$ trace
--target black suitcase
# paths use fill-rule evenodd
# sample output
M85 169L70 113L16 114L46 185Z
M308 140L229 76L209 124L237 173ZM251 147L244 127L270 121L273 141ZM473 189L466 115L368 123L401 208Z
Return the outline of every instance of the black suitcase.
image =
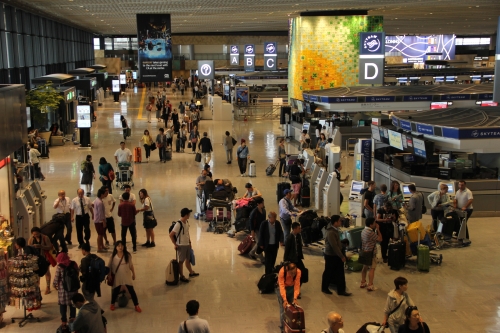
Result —
M201 162L202 157L201 153L196 153L195 158L195 162Z
M259 281L258 284L259 293L263 294L268 293L273 293L278 279L278 275L276 273L272 273L270 274L264 274Z
M310 205L310 193L311 191L309 187L302 187L301 192L301 196L300 200L302 208L303 207L309 207Z
M241 218L239 219L235 219L234 225L235 227L235 232L239 232L245 230L247 230L247 226L248 218Z
M168 161L172 160L172 150L169 149L165 151L165 159Z
M405 267L406 253L406 242L404 241L400 241L393 243L389 244L388 249L388 264L391 270L399 270L404 267Z
M318 216L317 213L312 210L308 210L304 212L299 216L299 222L301 225L302 229L304 229L306 227L311 227L315 219L319 217Z
M284 197L283 191L286 189L291 189L291 184L287 182L281 182L277 184L277 201L279 204L280 200Z
M176 139L176 152L180 152L180 139L178 139L180 138Z
M280 161L276 161L276 163L274 164L269 165L266 169L266 174L267 176L271 176L275 171L279 162Z
M41 155L39 156L42 158L49 158L49 152L46 140L44 139L41 139L37 140L38 149Z
M456 212L453 211L446 214L444 219L441 222L443 223L443 227L441 231L442 234L446 236L452 236L454 231L458 233L461 225L460 218Z

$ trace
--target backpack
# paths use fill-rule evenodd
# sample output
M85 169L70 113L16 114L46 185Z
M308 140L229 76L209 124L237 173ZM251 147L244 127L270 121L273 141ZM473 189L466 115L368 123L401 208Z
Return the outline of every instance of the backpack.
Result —
M98 283L99 284L103 282L107 274L108 274L109 268L106 267L103 259L96 255L91 255L91 259L89 267L89 273L91 280Z
M79 271L77 267L76 269L76 264L74 261L70 261L70 265L64 268L63 273L63 287L65 291L70 292L75 292L79 290L80 288Z
M184 234L183 226L182 222L178 221L173 221L170 227L169 228L169 232L170 234L173 230L173 229L177 223L181 223L180 224L179 235L182 230L183 234ZM177 242L177 237L175 234L174 237L175 242Z
M87 161L85 160L81 162L81 172L83 172L87 171Z

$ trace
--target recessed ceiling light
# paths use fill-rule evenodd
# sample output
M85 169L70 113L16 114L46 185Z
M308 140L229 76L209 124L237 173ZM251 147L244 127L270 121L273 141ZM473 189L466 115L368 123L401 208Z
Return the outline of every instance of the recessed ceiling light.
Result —
M105 20L100 20L103 21Z
M432 15L434 13L429 13Z
M85 6L78 6L82 8Z

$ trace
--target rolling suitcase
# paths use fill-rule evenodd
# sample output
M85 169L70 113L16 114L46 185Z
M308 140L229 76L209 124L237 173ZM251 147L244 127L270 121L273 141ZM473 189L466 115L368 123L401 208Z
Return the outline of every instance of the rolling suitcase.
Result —
M291 184L287 182L281 182L277 184L277 201L279 204L280 200L284 197L283 191L286 189L291 189Z
M135 147L134 150L134 163L141 163L142 161L142 152L140 147Z
M391 243L389 244L388 249L388 264L391 270L398 270L404 267L405 266L406 254L406 242L402 241L396 241L398 242Z
M178 139L180 138L176 139L176 152L180 152L181 147L180 146L180 139Z
M168 285L177 285L179 281L179 264L176 257L176 259L171 260L167 268L166 269L166 282L164 282Z
M165 159L168 161L172 160L172 151L171 149L167 149L165 152Z
M235 228L235 232L244 231L242 230L247 230L247 228L248 218L239 218L241 219L236 219L234 223Z
M38 149L41 155L39 156L42 158L49 158L49 152L47 143L45 139L41 139L37 140Z
M250 177L256 177L256 165L255 163L251 161L249 164L248 175Z
M285 333L292 333L305 332L305 325L304 310L299 306L294 304L285 308L284 315L284 329Z
M278 275L276 273L273 273L269 274L264 274L260 279L258 283L258 285L259 293L264 294L269 293L273 293L278 279Z
M266 169L266 175L268 176L272 176L276 169L279 162L279 160L278 162L277 160L275 164L270 164Z
M131 135L131 128L126 128L125 133L126 131L126 137L130 137Z
M309 207L310 205L310 194L311 192L310 187L303 187L301 190L301 195L300 202L302 207Z
M195 158L195 162L201 162L202 157L201 153L197 152L199 153L196 153Z
M420 271L429 271L430 267L430 250L428 246L420 244L418 247L417 254L417 269Z
M243 255L249 253L250 251L253 247L255 243L255 242L254 238L250 235L249 235L239 244L238 249L238 251Z

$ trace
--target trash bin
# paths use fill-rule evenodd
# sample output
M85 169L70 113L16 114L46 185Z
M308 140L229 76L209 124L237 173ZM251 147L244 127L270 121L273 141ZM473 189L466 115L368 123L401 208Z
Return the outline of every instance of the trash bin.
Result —
M68 126L66 135L73 135L74 132L77 124L76 120L73 119L68 122Z

